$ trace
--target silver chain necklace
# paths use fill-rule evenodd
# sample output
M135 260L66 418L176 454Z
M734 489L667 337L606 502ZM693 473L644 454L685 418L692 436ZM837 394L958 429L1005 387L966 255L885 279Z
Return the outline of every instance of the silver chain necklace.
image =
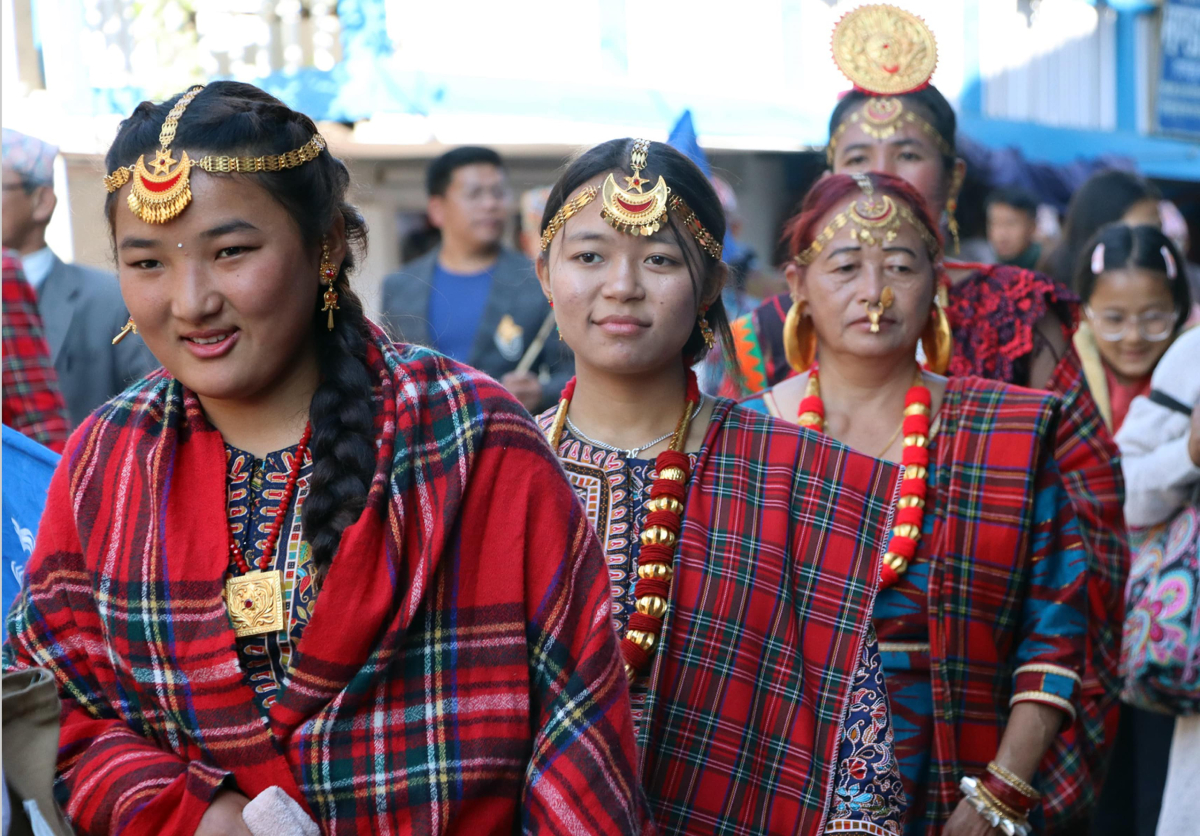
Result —
M567 415L565 423L570 432L591 445L630 458L637 458L639 454L671 438L674 434L674 430L640 447L624 449L591 438L579 430ZM700 399L692 413L689 420L694 419L705 405L705 396L701 395Z

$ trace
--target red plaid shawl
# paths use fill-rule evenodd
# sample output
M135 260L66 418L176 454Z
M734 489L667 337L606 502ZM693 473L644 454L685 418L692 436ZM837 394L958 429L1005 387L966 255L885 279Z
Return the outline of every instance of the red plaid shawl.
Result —
M379 455L367 510L346 532L294 659L291 679L265 724L241 671L220 591L227 565L225 461L221 436L205 421L194 395L160 371L98 411L75 433L54 479L24 593L11 616L5 667L43 665L54 672L64 699L57 788L76 827L87 834L191 833L218 785L230 775L249 796L277 784L309 808L326 833L637 833L651 827L636 775L628 693L611 625L604 562L581 507L535 425L506 392L485 376L421 348L391 346L376 328L369 361L378 378Z
M1130 559L1123 514L1124 482L1118 450L1086 385L1078 355L1069 338L1077 323L1077 303L1069 293L1041 274L1012 266L951 264L972 269L971 275L951 287L948 315L952 324L955 347L949 374L978 376L1007 383L1027 384L1014 376L1028 373L1028 355L1035 345L1034 327L1052 310L1065 326L1068 347L1047 387L1062 400L1056 438L1055 457L1088 551L1089 646L1082 707L1084 718L1083 755L1096 782L1102 779L1114 740L1120 682L1118 666L1124 610L1124 590ZM790 301L785 294L770 299L732 324L734 340L744 378L752 388L765 389L792 375L783 350L783 323Z
M1018 663L1046 665L1083 675L1086 657L1087 562L1069 505L1064 503L1050 526L1035 526L1034 500L1037 489L1060 482L1050 446L1058 416L1057 402L1045 394L971 377L950 379L940 411L936 466L938 497L933 534L921 550L936 556L930 574L929 617L935 726L933 781L927 801L927 818L942 824L961 798L957 783L963 774L979 774L994 757L1008 720L1010 695L1040 690L1041 674L1035 670L1013 677ZM1086 714L1077 710L1077 718L1060 732L1040 766L1037 781L1043 794L1044 834L1062 833L1067 825L1084 821L1093 801L1094 779L1086 745ZM1077 685L1071 703L1080 705Z
M843 719L876 588L876 579L896 494L897 467L851 451L834 441L721 400L717 404L689 488L668 618L654 667L641 730L642 776L657 821L665 833L819 835L830 803Z
M1050 310L1063 322L1068 347L1046 387L1062 400L1055 456L1088 552L1088 586L1089 606L1088 663L1083 679L1084 734L1080 743L1096 784L1102 781L1115 737L1121 680L1118 668L1125 605L1124 592L1130 561L1123 511L1124 482L1118 449L1087 386L1080 359L1070 339L1078 320L1078 304L1071 294L1040 273L1012 266L970 264L972 275L952 288L949 315L954 326L955 354L951 364L951 374L972 374L1010 382L1015 369L1034 347L1033 327Z
M57 452L61 452L69 431L66 409L45 339L35 293L24 277L19 259L14 251L4 250L3 255L3 375L2 422Z

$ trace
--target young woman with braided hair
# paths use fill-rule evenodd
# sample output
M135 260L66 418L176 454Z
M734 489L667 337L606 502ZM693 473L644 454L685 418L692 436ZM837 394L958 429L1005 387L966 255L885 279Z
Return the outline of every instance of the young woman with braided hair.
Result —
M897 475L896 468L723 399L702 398L690 366L727 327L720 294L729 269L720 259L725 220L718 197L701 171L671 146L644 140L618 139L591 148L566 170L547 198L537 270L563 337L576 356L576 377L565 387L560 404L539 419L606 547L616 629L632 690L642 779L659 828L664 834L859 834L899 836L903 809L886 696L869 620Z
M165 367L98 410L75 433L54 479L24 592L11 613L4 668L45 667L55 676L64 703L56 786L75 829L87 834L221 834L304 833L419 832L642 833L651 826L635 768L628 691L612 629L603 557L569 485L527 414L498 384L431 351L390 343L364 313L348 282L367 230L345 198L350 176L306 117L250 85L221 81L160 104L144 103L123 123L108 155L108 212L130 324Z

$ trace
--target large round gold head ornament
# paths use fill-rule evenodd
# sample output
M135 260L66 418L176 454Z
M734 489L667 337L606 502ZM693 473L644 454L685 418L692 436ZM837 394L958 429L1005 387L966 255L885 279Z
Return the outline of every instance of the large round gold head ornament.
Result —
M839 68L858 90L874 95L891 96L912 92L926 86L937 65L937 48L933 34L920 18L906 11L890 5L878 4L860 7L846 14L835 27L832 38L833 57Z
M180 98L168 113L160 131L159 148L148 167L142 154L134 164L117 169L103 178L107 191L112 194L131 181L133 182L126 202L133 214L147 223L165 223L177 217L191 201L190 172L195 165L208 172L221 173L248 173L285 170L296 167L314 159L326 148L326 141L318 132L303 146L283 154L248 157L208 155L194 161L183 151L176 160L170 147L175 137L179 120L188 106L202 90L204 86L195 86Z

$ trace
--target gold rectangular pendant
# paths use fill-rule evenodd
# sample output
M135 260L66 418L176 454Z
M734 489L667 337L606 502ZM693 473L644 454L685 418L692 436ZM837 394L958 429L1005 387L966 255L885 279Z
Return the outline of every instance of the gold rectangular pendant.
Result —
M240 638L279 631L285 629L282 580L282 573L279 569L264 572L258 570L230 578L225 583L225 596L226 604L236 636Z

